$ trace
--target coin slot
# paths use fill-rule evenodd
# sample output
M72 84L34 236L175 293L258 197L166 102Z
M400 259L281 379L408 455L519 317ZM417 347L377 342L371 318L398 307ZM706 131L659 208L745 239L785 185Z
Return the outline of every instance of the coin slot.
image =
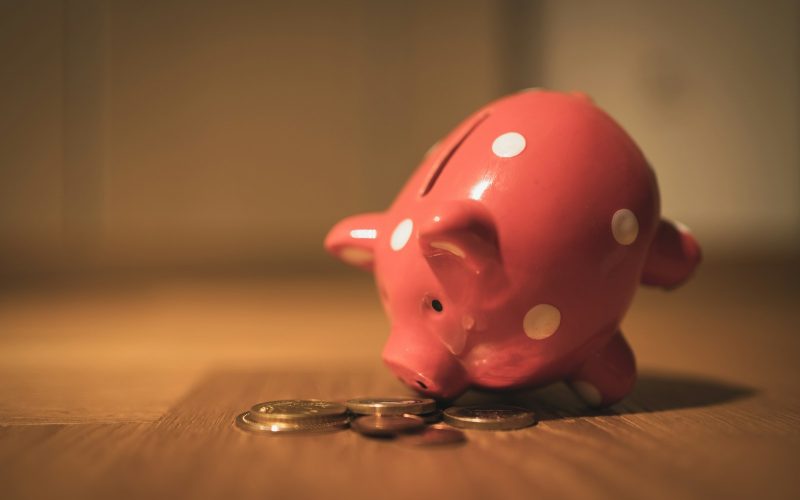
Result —
M416 383L418 386L425 390L427 390L427 385L421 381L419 380L417 380Z
M424 197L431 191L447 164L456 152L465 141L474 131L480 124L487 119L489 115L488 113L479 117L458 140L448 153L439 159L438 163L434 168L428 179L428 180L420 194L420 197Z

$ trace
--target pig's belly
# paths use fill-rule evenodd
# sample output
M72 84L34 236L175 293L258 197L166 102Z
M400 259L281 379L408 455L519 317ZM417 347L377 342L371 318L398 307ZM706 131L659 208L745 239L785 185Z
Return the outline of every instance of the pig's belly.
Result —
M511 389L547 385L563 378L575 369L578 362L571 359L550 359L540 356L532 356L530 352L517 349L506 349L500 350L494 349L490 346L476 346L465 361L464 366L468 373L472 385L487 389Z
M591 353L608 340L609 334L605 331L590 336L582 343L563 350L542 351L527 342L512 342L502 345L487 343L474 346L461 361L468 374L472 386L488 389L510 389L543 386L562 380L575 372Z

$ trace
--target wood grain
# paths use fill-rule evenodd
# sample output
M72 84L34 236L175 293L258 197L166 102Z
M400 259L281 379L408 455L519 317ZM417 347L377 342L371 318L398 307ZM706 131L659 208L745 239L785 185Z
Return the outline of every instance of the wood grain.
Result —
M621 404L602 412L587 411L562 384L535 391L500 394L468 393L459 403L503 401L535 408L542 420L533 428L509 432L469 432L467 444L441 449L411 449L394 442L366 439L350 431L314 436L270 437L242 433L231 424L235 415L259 400L313 397L332 399L400 392L404 389L376 361L386 325L367 282L318 279L288 282L217 281L202 286L166 284L102 293L8 292L0 298L0 403L0 481L4 498L362 498L797 498L800 494L800 404L795 275L770 265L711 269L694 284L672 295L648 290L641 294L624 326L639 357L641 376L634 393Z
M298 397L346 398L356 394L396 393L401 388L382 372L322 372L223 372L210 374L156 423L16 426L4 428L0 437L2 485L14 485L13 497L60 497L68 493L76 497L169 498L212 498L226 496L241 498L378 497L507 498L554 497L689 498L779 496L798 491L798 406L757 395L745 388L676 374L645 372L635 394L612 412L586 412L563 385L525 394L493 395L469 394L464 401L501 400L536 408L543 420L535 427L513 432L470 431L466 445L441 449L410 449L396 443L364 438L350 431L311 436L269 437L243 433L231 425L236 414L259 400Z

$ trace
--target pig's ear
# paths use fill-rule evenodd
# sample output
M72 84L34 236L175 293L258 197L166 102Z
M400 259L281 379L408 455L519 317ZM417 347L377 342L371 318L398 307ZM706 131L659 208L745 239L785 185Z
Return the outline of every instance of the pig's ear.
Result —
M701 251L698 243L687 227L679 223L674 223L662 218L660 222L646 258L641 280L643 284L662 287L668 289L678 286L687 280L701 260Z
M445 284L460 286L469 284L465 281L477 277L487 277L500 267L501 261L498 237L495 223L487 210L476 201L463 201L443 205L434 216L422 223L419 229L419 242L423 254L434 271Z
M365 270L371 271L373 267L375 246L382 217L381 213L366 213L345 218L334 226L329 232L324 243L325 249L334 256L346 263Z

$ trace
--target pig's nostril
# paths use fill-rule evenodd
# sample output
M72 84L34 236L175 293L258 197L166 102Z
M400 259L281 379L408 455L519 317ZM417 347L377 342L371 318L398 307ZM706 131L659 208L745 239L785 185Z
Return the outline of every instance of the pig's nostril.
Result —
M427 385L421 381L419 380L417 380L416 383L419 387L423 389L427 389Z

